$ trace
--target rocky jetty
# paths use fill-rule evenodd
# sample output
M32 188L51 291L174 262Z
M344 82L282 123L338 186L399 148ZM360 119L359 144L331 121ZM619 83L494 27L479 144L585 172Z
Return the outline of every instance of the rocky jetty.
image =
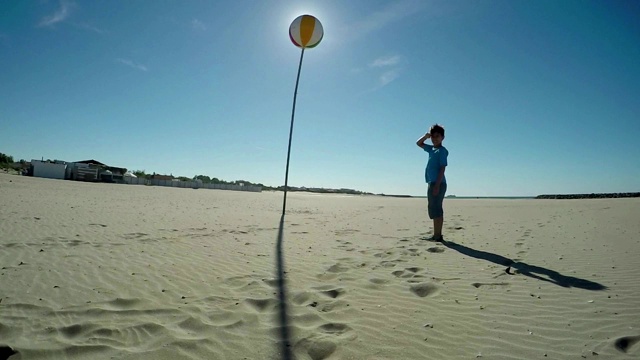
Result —
M608 198L623 198L640 197L640 192L628 192L624 193L600 193L582 194L548 195L539 195L534 198L536 199L585 199Z

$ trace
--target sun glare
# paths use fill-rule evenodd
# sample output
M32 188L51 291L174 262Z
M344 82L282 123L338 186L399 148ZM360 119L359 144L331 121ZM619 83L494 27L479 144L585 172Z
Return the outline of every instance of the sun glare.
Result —
M300 4L291 5L283 11L282 20L279 22L284 30L287 31L291 22L301 15L311 15L317 18L321 23L325 31L325 35L319 47L323 47L327 42L327 38L331 38L330 32L335 22L335 16L327 7L320 4L307 4L304 3Z
M335 54L336 38L336 26L339 22L340 10L333 5L324 3L316 4L306 1L297 2L287 1L281 1L273 5L263 8L262 18L267 20L267 28L266 32L260 35L266 41L270 44L268 52L264 54L273 59L278 63L290 61L297 63L297 58L296 54L299 54L299 49L289 40L289 28L292 22L298 17L305 14L313 16L319 20L323 26L324 34L322 41L318 46L308 50L310 56L309 61L320 61L329 54Z

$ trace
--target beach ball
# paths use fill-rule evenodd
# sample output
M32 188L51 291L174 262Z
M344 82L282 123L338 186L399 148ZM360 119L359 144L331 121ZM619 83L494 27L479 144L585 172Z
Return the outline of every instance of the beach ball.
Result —
M313 48L319 44L323 37L323 27L319 20L313 16L309 15L301 15L292 22L289 29L290 38L294 45L301 48Z

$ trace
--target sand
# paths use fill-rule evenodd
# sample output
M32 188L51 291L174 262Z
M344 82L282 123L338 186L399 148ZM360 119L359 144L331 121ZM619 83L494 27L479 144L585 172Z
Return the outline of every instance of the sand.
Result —
M640 206L640 199L550 200L445 200L445 244L421 240L430 233L425 199L290 193L283 228L285 291L290 355L296 359L578 359L582 358L629 359L640 356ZM73 182L0 174L0 344L19 352L9 359L281 359L288 354L283 350L276 254L282 202L282 192L257 193Z

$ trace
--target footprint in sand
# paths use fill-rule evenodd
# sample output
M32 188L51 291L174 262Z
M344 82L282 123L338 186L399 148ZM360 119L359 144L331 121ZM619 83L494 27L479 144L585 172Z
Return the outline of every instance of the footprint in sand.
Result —
M327 272L332 273L340 273L347 272L349 269L350 268L340 263L336 263L328 268L327 271Z
M389 280L387 279L376 278L372 278L368 280L370 281L370 282L377 285L383 285L389 283Z
M326 323L316 328L315 333L306 338L302 339L295 344L294 351L298 358L310 358L314 360L321 360L328 359L337 349L338 343L347 340L354 340L357 336L352 329L348 325L340 323Z
M337 298L342 296L347 292L344 288L328 286L319 286L321 287L316 287L312 289L317 290L322 294L331 298Z
M240 327L244 325L254 326L259 320L259 316L256 314L243 313L235 311L217 311L219 312L214 312L206 316L207 322L212 326L224 328L228 329L232 329Z
M387 252L378 253L374 254L374 257L385 258L394 255L394 252L392 251L385 251Z
M333 300L335 301L317 303L311 307L316 307L316 309L320 312L326 313L341 310L343 310L350 307L350 306L347 302L340 300ZM309 305L313 305L313 303L312 304Z
M299 306L311 307L320 312L331 312L337 309L342 309L347 308L350 306L348 302L338 299L346 294L346 290L342 288L338 288L330 286L321 286L313 288L314 292L305 291L294 294L292 298L293 303Z
M406 250L408 251L403 252L403 255L415 256L419 256L420 254L420 253L419 249L411 248L410 248Z
M266 280L254 275L241 275L237 276L234 276L223 279L223 283L233 289L252 289L257 287L260 288L266 288L266 286L274 286L269 284L275 282L277 285L277 279L268 279Z
M404 270L399 270L392 272L392 275L399 278L410 278L414 276L414 274L409 272L407 272Z
M430 297L435 295L439 292L439 288L437 285L430 283L422 283L414 285L410 286L410 291L416 295L420 297Z
M396 277L405 279L409 279L408 282L413 283L418 283L422 282L422 280L418 280L426 277L423 275L418 273L423 271L425 269L418 267L409 267L411 268L406 268L403 270L397 270L391 273L393 275Z
M87 325L73 324L75 325L66 326L58 328L57 330L64 338L68 339L72 339L77 337L81 334L88 331L88 330L92 330L96 326L91 325Z
M396 262L397 261L382 261L381 263L380 261L380 266L389 268L391 267L395 267L397 265Z
M323 333L327 334L331 334L338 335L344 334L352 330L348 325L339 323L327 323L318 327L318 330Z
M295 357L302 358L310 358L314 360L323 360L328 358L334 353L337 348L337 344L333 341L329 340L325 340L310 338L306 338L299 341L294 347L294 353L299 354L299 355ZM307 356L302 355L306 354Z
M244 300L248 305L259 312L264 312L268 310L272 310L276 308L278 302L276 299L270 298L260 299L252 298L248 298Z
M432 247L427 249L427 252L434 253L442 253L446 250L444 248L440 247Z

